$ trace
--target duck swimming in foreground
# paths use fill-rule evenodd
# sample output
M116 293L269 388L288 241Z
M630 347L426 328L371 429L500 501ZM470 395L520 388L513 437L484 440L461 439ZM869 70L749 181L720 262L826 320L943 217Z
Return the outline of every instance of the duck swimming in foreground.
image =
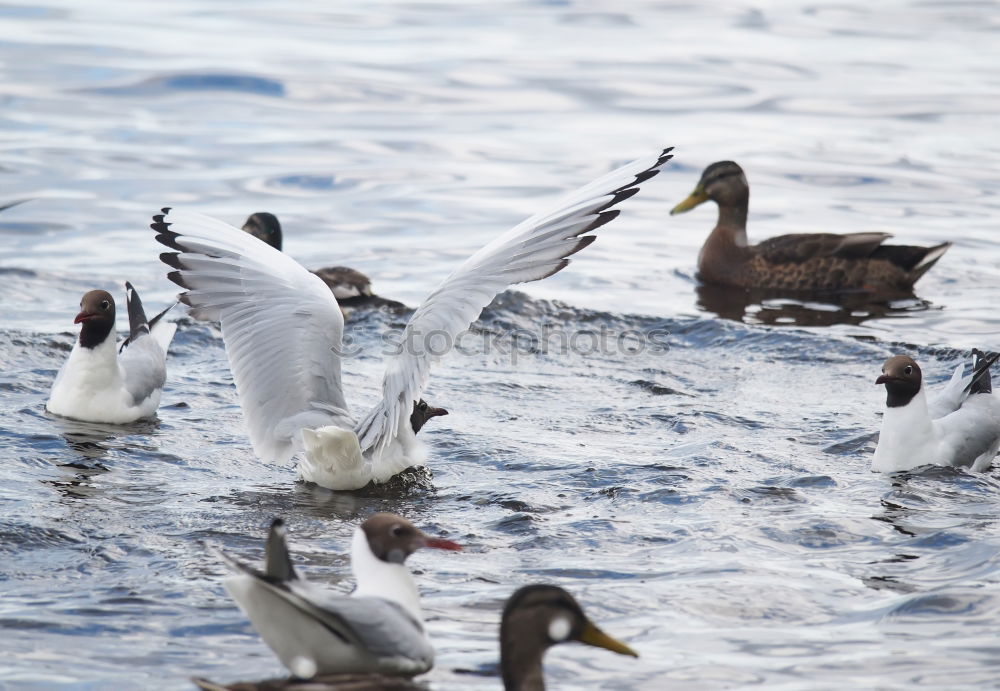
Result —
M406 308L402 303L377 296L373 292L370 279L360 271L345 266L335 266L312 270L331 290L342 308L358 307L365 305L372 307L386 307L392 310L401 310ZM279 221L274 214L267 212L255 212L248 217L242 229L280 251L283 245L283 232Z
M567 267L570 256L590 245L597 237L588 234L618 216L616 205L637 193L640 184L656 175L671 157L669 150L616 170L575 192L547 212L533 216L480 249L444 280L412 315L397 342L402 346L388 358L380 399L359 421L351 415L342 389L340 357L344 320L335 297L322 281L286 255L249 234L200 214L167 209L151 225L159 242L173 250L159 256L172 270L167 277L185 289L180 298L195 319L219 321L254 452L262 459L281 463L298 456L300 477L333 490L356 490L371 482L382 483L409 467L423 465L427 454L415 436L414 413L420 413L421 394L428 381L431 365L443 355L441 343L453 344L498 293L513 284L541 280ZM421 415L435 415L429 406Z
M147 321L139 296L130 283L125 283L130 327L130 336L116 349L115 312L114 298L106 291L96 290L86 293L81 300L79 313L73 322L81 325L80 334L67 360L56 377L46 407L48 411L60 416L88 422L122 424L153 416L157 411L166 375L165 361L167 348L176 330L176 324L161 319L172 305L151 320Z
M1000 399L993 395L989 369L998 356L987 358L978 350L974 350L973 374L963 378L963 365L959 364L950 380L929 399L925 391L920 367L910 356L900 355L887 359L875 383L886 386L887 398L879 440L873 457L872 470L878 472L906 471L922 466L968 466L974 471L983 471L990 466L1000 447Z
M702 282L740 288L816 292L856 291L877 292L909 292L917 280L932 267L951 246L948 242L931 247L882 245L892 234L877 232L843 234L815 233L783 235L765 240L755 245L748 244L746 228L748 212L749 186L742 168L732 161L720 161L707 166L692 194L671 210L671 215L686 212L709 200L715 201L720 209L717 224L703 245L698 258L698 277Z

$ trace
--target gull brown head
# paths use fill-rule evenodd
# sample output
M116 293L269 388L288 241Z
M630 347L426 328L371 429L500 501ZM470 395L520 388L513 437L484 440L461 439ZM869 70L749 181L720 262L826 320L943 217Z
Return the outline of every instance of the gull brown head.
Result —
M417 528L408 520L398 515L387 513L377 513L362 523L360 527L367 539L369 547L376 558L389 563L402 564L413 552L425 547L455 551L461 551L461 546L447 539L430 537Z
M920 390L922 382L922 373L920 368L911 357L904 355L898 355L887 359L882 368L882 373L875 381L876 385L885 385L887 392L886 407L898 407L907 405Z
M74 319L74 324L82 324L80 336L80 343L83 347L94 348L105 340L114 328L116 312L114 298L105 290L92 290L83 296L80 303L80 311Z

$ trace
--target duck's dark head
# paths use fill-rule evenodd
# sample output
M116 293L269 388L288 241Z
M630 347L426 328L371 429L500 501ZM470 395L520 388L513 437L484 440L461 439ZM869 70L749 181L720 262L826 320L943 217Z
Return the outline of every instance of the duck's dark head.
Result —
M433 417L448 415L448 411L442 408L437 408L429 406L425 400L421 399L414 405L410 418L411 426L415 434L419 432L426 422Z
M542 657L547 649L561 643L573 641L609 650L620 654L638 657L637 653L626 645L607 635L589 620L576 600L564 589L554 585L539 584L522 587L509 598L503 610L500 634L501 656L501 668L505 689L527 690L544 688L542 673Z
M242 229L278 250L282 250L283 238L281 226L276 216L268 212L257 212L250 215L242 227Z
M116 314L115 303L111 294L103 290L94 290L88 292L81 298L80 311L74 320L74 324L82 324L80 335L80 345L87 348L93 348L104 342L114 328Z
M671 215L683 213L692 209L709 200L713 200L721 207L730 207L748 204L749 188L747 180L741 167L733 161L721 161L709 165L703 172L701 178L693 191L686 199L675 206L671 211Z

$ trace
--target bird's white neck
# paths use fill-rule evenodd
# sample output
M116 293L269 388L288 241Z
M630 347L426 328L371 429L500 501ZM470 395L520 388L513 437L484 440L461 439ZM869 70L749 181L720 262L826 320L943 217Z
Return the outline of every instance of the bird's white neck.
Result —
M423 623L422 612L419 601L419 593L410 573L405 565L386 562L376 557L371 551L366 534L361 528L355 528L352 543L352 568L357 584L353 597L375 597L394 602L400 605L419 622Z
M115 385L120 376L115 334L112 330L104 341L92 348L88 348L81 345L78 339L71 352L69 362L75 363L73 369L78 379L75 386L90 386L94 388L107 388Z
M932 440L934 428L928 412L926 396L922 385L916 395L905 406L885 407L879 439L873 459L873 469L881 471L903 470L920 464Z

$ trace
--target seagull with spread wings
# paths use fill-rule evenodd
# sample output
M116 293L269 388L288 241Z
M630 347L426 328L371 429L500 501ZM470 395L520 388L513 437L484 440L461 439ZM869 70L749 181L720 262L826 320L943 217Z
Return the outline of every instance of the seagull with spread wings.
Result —
M172 270L167 277L186 290L180 296L196 320L219 321L254 452L267 461L284 462L298 455L300 477L330 489L350 490L385 481L409 467L423 465L426 454L415 435L427 420L446 411L428 406L420 397L440 352L424 339L446 335L452 343L496 296L510 285L544 279L566 267L570 256L591 244L597 237L588 234L618 216L616 205L638 192L640 184L655 176L671 157L669 147L655 156L626 165L577 190L548 211L529 218L472 255L428 296L408 321L400 342L407 346L389 358L382 383L382 399L358 420L351 415L342 389L340 351L344 320L335 298L323 281L289 257L248 233L201 214L166 208L150 224L159 242L172 250L159 256Z

